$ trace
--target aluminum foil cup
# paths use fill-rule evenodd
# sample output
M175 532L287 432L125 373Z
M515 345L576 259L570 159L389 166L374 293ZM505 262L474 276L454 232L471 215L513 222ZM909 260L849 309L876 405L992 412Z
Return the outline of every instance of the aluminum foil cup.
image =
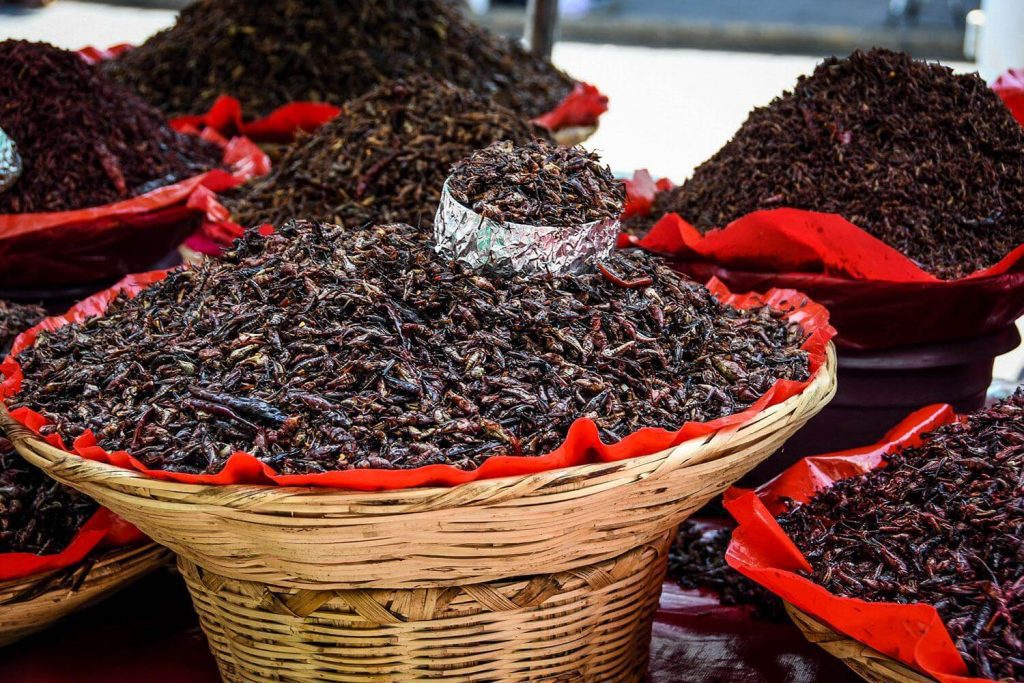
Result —
M11 188L18 180L22 172L22 160L18 152L14 142L0 127L0 194Z
M444 257L460 261L475 269L507 270L517 272L552 274L583 271L591 258L601 259L607 257L615 246L620 227L619 219L609 219L572 226L536 226L504 222L485 218L462 204L450 194L446 180L434 224L434 234L437 252Z

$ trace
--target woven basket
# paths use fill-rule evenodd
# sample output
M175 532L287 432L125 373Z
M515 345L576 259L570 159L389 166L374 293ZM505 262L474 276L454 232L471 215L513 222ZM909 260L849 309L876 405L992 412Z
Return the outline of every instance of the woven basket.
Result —
M660 540L634 549L614 559L565 572L443 588L315 591L284 589L222 577L180 557L178 566L188 585L225 681L282 681L452 680L549 681L554 680L640 682L646 667L650 631L664 577L671 534L665 534Z
M827 626L789 603L785 603L785 607L791 619L809 642L816 644L830 654L838 658L862 678L872 683L935 683L935 680L917 672L903 664L847 636L837 633Z
M590 126L573 126L560 129L549 133L558 145L572 146L580 144L590 138L597 131L597 124Z
M767 457L828 402L834 393L835 354L830 345L827 363L802 393L763 411L746 423L649 456L542 472L528 476L478 481L454 487L365 492L320 488L194 485L161 480L78 457L48 445L0 412L11 440L22 456L60 481L86 493L180 555L180 564L227 680L310 681L531 680L628 681L637 663L633 642L645 652L650 634L649 608L658 598L666 536L687 516Z
M132 583L168 561L172 555L169 551L153 543L138 546L112 549L102 554L66 568L20 579L0 582L0 646L4 646L44 629L58 620L84 607L101 600Z

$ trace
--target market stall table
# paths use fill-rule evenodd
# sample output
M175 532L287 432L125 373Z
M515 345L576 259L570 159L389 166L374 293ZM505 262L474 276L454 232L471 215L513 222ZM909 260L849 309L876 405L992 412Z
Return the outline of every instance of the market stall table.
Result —
M124 681L215 683L220 680L184 586L177 573L169 569L158 572L101 605L92 608L47 631L0 651L0 680L10 683L118 683ZM719 606L714 599L683 591L666 582L654 631L649 683L736 683L771 682L806 683L826 680L830 683L853 683L860 680L837 661L806 641L792 624L752 621L741 609Z

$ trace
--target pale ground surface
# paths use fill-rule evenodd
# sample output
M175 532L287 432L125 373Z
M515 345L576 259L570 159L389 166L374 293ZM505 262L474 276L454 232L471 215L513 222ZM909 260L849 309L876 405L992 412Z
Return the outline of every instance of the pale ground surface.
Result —
M813 57L772 55L675 49L655 49L571 43L557 45L554 60L577 78L597 84L611 99L611 108L587 145L597 149L616 172L623 175L644 166L657 175L667 175L677 182L686 178L695 166L715 152L742 123L751 107L765 104L783 90L791 87L799 75L811 71L817 60ZM0 10L0 38L21 38L47 41L69 49L89 45L106 46L121 42L140 42L152 33L173 23L173 11L132 9L62 0L41 11ZM1024 368L1024 347L997 360L996 377L1014 380ZM959 69L969 69L967 64L952 64Z

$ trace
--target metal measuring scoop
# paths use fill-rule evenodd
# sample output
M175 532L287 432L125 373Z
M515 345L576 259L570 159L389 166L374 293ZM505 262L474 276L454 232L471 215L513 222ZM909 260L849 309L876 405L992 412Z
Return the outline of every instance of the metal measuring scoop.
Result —
M606 219L573 226L537 226L506 222L486 218L460 203L450 192L447 180L443 187L441 200L434 222L434 235L437 253L464 263L475 269L484 268L530 273L559 273L582 272L592 258L600 260L608 256L615 246L620 227L618 219Z

